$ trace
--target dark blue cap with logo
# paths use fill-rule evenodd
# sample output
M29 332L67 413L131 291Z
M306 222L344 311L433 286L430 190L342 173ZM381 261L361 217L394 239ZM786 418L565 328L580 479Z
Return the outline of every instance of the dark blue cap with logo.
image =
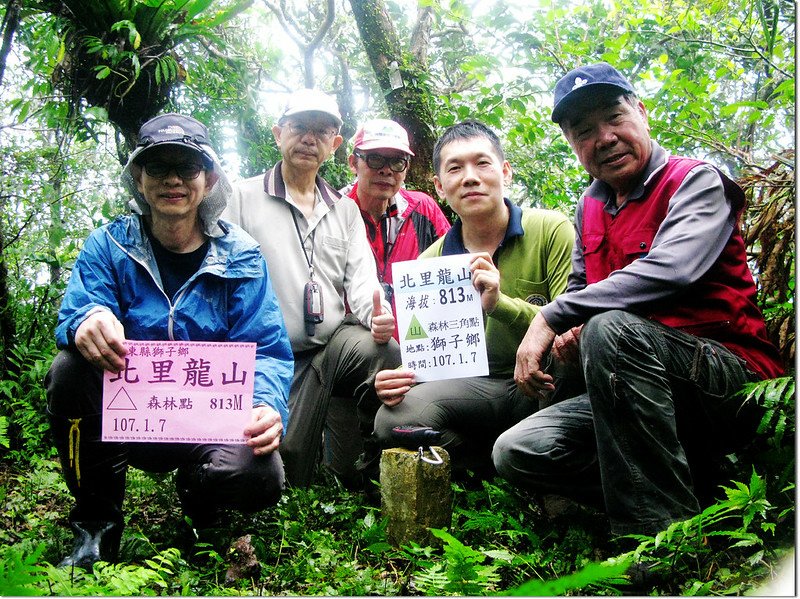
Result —
M191 117L173 113L167 113L155 117L144 123L139 130L137 146L131 156L132 161L139 158L141 154L154 147L164 145L176 145L190 148L199 152L207 164L213 164L214 161L204 147L209 145L207 128L203 123Z
M552 121L558 123L565 117L564 112L574 102L590 93L599 91L598 88L603 86L617 88L623 92L636 94L632 84L618 71L607 63L602 62L580 67L570 71L556 83L554 95L554 107L552 115Z

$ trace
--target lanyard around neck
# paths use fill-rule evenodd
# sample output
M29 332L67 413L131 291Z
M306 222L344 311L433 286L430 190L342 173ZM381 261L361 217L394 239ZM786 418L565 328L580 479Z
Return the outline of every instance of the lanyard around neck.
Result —
M314 269L313 265L314 249L314 241L316 229L313 230L310 235L311 243L311 250L310 255L306 250L296 217L294 209L289 205L289 209L291 213L299 241L302 250L309 268L309 276L313 281Z
M378 271L379 280L382 284L385 280L386 273L389 265L389 259L394 243L389 241L389 227L391 226L390 217L387 211L378 223L379 233L382 237L383 245L383 261L382 270ZM376 254L376 267L381 267L379 266Z

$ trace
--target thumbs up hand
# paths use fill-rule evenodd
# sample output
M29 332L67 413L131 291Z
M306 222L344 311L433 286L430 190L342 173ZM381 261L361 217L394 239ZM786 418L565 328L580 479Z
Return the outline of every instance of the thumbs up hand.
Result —
M371 318L371 331L373 338L376 343L383 344L387 343L391 338L395 328L395 321L391 312L386 310L381 303L382 297L382 293L380 289L375 289L373 293L373 308Z

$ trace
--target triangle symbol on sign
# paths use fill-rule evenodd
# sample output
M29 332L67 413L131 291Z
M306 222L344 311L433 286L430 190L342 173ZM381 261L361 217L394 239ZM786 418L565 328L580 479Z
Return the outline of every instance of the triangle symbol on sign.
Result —
M137 409L130 396L124 388L119 390L107 407L108 410L129 410L136 411Z
M410 340L427 339L428 337L424 329L415 315L413 315L406 334L405 340Z

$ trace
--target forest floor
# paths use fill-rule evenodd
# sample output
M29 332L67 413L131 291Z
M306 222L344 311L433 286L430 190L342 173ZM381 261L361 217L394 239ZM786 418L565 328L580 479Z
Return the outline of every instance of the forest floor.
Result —
M793 512L786 512L770 534L753 536L741 527L717 536L711 528L702 536L676 531L659 539L616 539L610 536L604 516L570 503L550 500L544 505L518 493L500 480L453 484L453 524L432 547L411 543L400 548L389 546L380 507L369 504L362 495L345 491L324 471L310 489L288 489L277 507L254 515L230 514L225 526L198 539L183 519L171 475L155 476L129 469L126 503L126 527L118 565L96 566L94 573L52 567L71 551L71 536L66 519L72 501L61 478L57 460L36 458L23 468L17 463L0 459L0 542L5 548L0 556L0 594L89 595L439 595L534 594L607 595L759 594L763 591L787 590L795 577L778 569L783 560L793 560L794 527ZM631 562L631 548L643 542L642 549ZM636 561L653 567L630 569Z

